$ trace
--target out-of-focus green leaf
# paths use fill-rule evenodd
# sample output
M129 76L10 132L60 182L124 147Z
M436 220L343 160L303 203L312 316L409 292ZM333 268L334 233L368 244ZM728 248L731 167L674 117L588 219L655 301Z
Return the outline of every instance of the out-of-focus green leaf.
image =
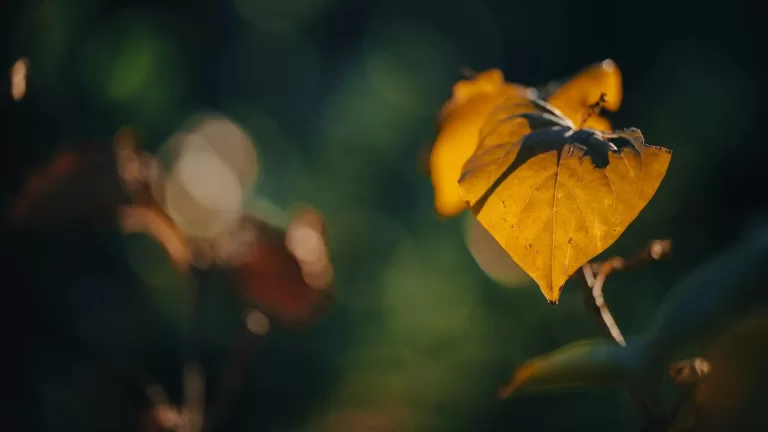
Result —
M140 233L122 236L122 245L126 260L134 274L141 280L145 288L142 294L147 304L178 331L184 329L192 315L193 291L189 274L178 270L171 258L158 242L146 234Z
M658 312L648 332L649 346L654 357L663 360L674 347L687 340L704 334L711 330L718 320L746 300L750 290L756 286L755 281L768 263L768 221L763 219L746 232L742 240L715 258L703 264L695 271L673 289Z
M768 431L768 417L765 410L768 397L768 370L765 366L768 356L768 309L757 310L755 313L735 324L715 338L705 353L705 357L710 363L710 371L699 384L694 395L696 421L699 432L711 432L723 430L754 431Z
M530 360L517 369L510 383L500 389L500 397L504 398L520 390L541 391L577 387L592 387L623 383L654 366L659 362L666 363L671 352L678 345L711 329L718 319L740 304L755 284L751 283L764 267L768 258L768 222L761 220L748 231L742 240L712 260L703 264L687 278L675 287L660 310L645 337L623 348L611 340L574 342L550 353Z
M637 344L630 347L621 347L611 340L587 340L570 343L552 352L528 361L517 369L510 382L499 390L499 397L503 399L515 392L528 391L532 392L543 391L560 390L577 387L602 387L622 384L637 372L644 362L644 344Z

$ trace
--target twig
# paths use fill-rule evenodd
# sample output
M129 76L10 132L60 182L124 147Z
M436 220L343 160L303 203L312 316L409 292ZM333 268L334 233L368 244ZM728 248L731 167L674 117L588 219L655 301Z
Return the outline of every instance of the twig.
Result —
M633 270L643 267L652 261L658 260L671 252L671 242L667 240L653 240L640 253L629 259L614 257L605 261L584 264L580 275L582 280L582 286L585 297L585 306L598 317L601 325L610 337L614 339L620 346L626 346L625 340L604 299L603 292L606 279L613 272L617 270Z
M148 398L152 404L150 422L147 426L147 431L155 431L158 427L164 430L182 431L188 429L187 422L187 418L184 413L184 410L170 403L164 389L158 385L154 384L146 387L146 393Z
M605 332L610 337L619 345L626 346L626 342L604 299L603 292L606 279L614 270L626 270L639 268L652 261L659 259L671 251L671 242L667 240L654 240L642 251L634 257L626 260L620 257L615 257L602 262L587 263L582 268L582 272L577 272L577 276L580 280L586 309L594 315ZM654 428L658 418L649 398L637 386L629 385L628 391L639 414L651 422L650 429Z
M153 405L153 414L155 422L165 429L169 429L179 432L201 432L205 413L205 374L198 362L200 329L201 321L200 298L202 294L193 272L188 279L193 300L192 309L192 319L184 341L183 390L181 405L177 407L170 403L164 389L159 385L151 385L146 388L147 397Z
M582 282L582 289L585 299L585 305L589 311L595 314L606 333L621 346L626 346L625 340L604 299L603 292L606 279L613 272L617 270L631 270L643 267L652 261L657 260L670 253L672 243L668 240L654 240L644 249L633 258L627 259L616 257L600 262L586 263L578 275Z
M593 116L599 114L601 109L606 100L607 93L601 93L597 101L587 106L588 111L583 118L579 126L579 129L583 128L587 121Z
M691 405L696 390L698 386L709 373L711 369L711 364L705 359L701 357L694 358L671 364L668 371L670 377L677 386L680 392L667 416L669 424L677 430L684 426L694 427L696 422L695 413Z
M579 274L582 281L582 291L584 295L584 303L587 310L595 315L598 322L609 337L613 338L619 345L626 346L626 344L620 330L603 299L602 292L602 288L604 284L605 278L610 271L604 270L595 277L592 271L590 264L585 264ZM654 418L654 413L647 399L638 388L629 384L628 389L629 394L638 413L643 418L650 419ZM601 266L601 269L607 269L607 266ZM598 291L599 299L594 293Z
M193 300L192 307L192 315L184 346L186 359L183 368L183 397L181 410L184 420L181 430L185 432L200 432L205 416L205 374L199 363L201 329L202 323L202 314L201 301L203 293L195 271L191 271L189 275L189 283Z
M258 343L269 330L269 320L264 314L254 309L247 312L244 316L245 325L241 327L237 342L234 348L233 353L221 382L215 404L210 409L203 426L202 432L212 432L220 427L230 402L239 390L247 369L249 362Z
M609 274L615 270L634 270L645 267L649 263L660 259L671 254L671 240L654 240L649 243L647 247L642 250L632 258L626 259L619 257L615 257L608 260L612 265L608 273ZM603 263L598 262L588 264L595 274L599 271Z
M205 377L202 368L195 361L191 361L185 365L184 372L184 393L183 408L182 412L186 420L183 430L185 432L199 432L202 430L205 407Z
M467 79L473 79L477 76L477 72L471 68L467 66L462 66L460 69L460 74Z
M607 333L621 346L626 346L625 340L620 330L608 308L604 300L603 291L604 284L607 277L617 266L623 260L620 258L614 258L601 264L595 278L590 264L584 265L583 270L586 283L584 288L591 288L591 292L587 289L585 293L585 298L596 311L598 313Z

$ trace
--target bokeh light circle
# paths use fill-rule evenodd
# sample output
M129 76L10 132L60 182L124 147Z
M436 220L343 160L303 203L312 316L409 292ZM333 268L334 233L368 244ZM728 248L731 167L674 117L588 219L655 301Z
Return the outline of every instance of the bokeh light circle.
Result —
M185 234L191 238L210 240L234 227L238 223L246 196L256 182L258 162L255 144L244 129L226 117L216 114L206 114L193 117L157 151L155 162L146 168L154 197Z
M480 268L492 279L501 285L508 287L520 287L530 285L533 281L506 252L493 237L477 220L471 213L464 214L464 237L468 248L472 256Z

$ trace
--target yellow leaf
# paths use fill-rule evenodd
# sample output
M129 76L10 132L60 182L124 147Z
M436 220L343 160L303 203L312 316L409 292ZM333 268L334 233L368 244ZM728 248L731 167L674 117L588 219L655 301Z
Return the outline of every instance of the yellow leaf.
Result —
M478 143L479 131L489 113L503 100L512 96L524 96L528 90L526 87L505 82L502 72L496 68L478 74L470 80L462 80L454 85L452 98L444 104L439 116L440 131L430 154L429 169L434 189L435 209L442 216L451 217L466 209L457 185L457 181L461 173L462 166L473 153Z
M603 135L599 131L574 130L572 125L539 128L533 133L528 120L510 115L535 111L530 102L520 99L509 101L489 116L489 124L483 128L484 136L475 153L465 164L459 185L463 197L479 221L524 271L534 279L549 302L557 303L563 285L576 270L613 243L650 200L666 173L671 157L668 149L646 145L638 129L630 129ZM582 145L577 136L621 138L631 143L628 147L602 154L598 149ZM555 110L556 118L565 124L569 121ZM601 155L607 165L597 166Z
M507 287L518 287L530 285L531 278L511 259L507 253L477 220L471 213L465 219L465 239L467 247L477 264L488 276L500 285Z
M547 100L551 104L559 109L567 117L573 121L576 125L580 125L589 112L589 105L598 100L601 94L606 94L605 102L601 107L610 111L617 111L621 104L623 96L621 72L613 60L608 59L601 62L591 65L578 73L556 89ZM609 131L613 128L608 120L600 116L591 116L582 127L605 131Z
M470 79L458 81L453 87L451 98L443 106L438 116L440 132L430 150L427 170L431 177L434 190L435 209L442 217L452 217L466 209L457 186L457 181L463 165L477 148L481 129L488 116L506 100L531 96L535 90L519 84L505 82L503 73L497 69L491 69L477 74ZM561 85L555 86L548 101L579 126L589 109L589 105L594 103L603 92L607 95L604 108L614 112L620 107L622 96L622 81L620 71L613 61L605 60L583 70ZM610 122L602 116L592 115L583 126L605 132L612 129Z

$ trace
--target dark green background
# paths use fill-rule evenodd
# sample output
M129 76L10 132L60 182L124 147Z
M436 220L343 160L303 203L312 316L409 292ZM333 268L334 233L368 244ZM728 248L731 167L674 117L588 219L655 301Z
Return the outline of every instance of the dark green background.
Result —
M463 241L464 216L445 222L433 215L430 181L416 170L417 152L435 137L435 115L465 65L477 70L500 66L509 80L535 85L566 76L595 61L612 57L623 71L625 94L622 109L610 117L618 127L639 126L649 142L675 151L668 175L651 203L607 254L631 254L653 238L672 237L675 257L639 273L612 276L606 296L625 334L641 332L671 284L731 239L753 215L765 209L764 126L759 120L765 71L756 3L570 1L348 0L158 1L28 0L2 5L0 66L7 69L21 55L32 61L26 99L2 109L5 191L14 189L22 173L68 142L108 141L120 125L136 126L151 151L159 146L191 115L214 110L239 122L255 139L261 165L260 180L253 193L286 208L297 202L311 203L326 215L340 303L310 332L296 333L275 325L253 359L227 423L229 430L312 431L331 413L357 409L378 410L394 405L408 408L415 431L636 430L637 418L623 389L536 396L499 402L494 391L521 361L600 331L583 308L578 288L567 286L558 307L549 306L534 284L505 289L492 282L474 262ZM179 393L182 331L190 301L184 281L171 279L154 244L138 245L162 279L146 283L125 266L120 236L83 227L22 239L24 250L34 251L35 263L2 282L7 309L8 352L24 354L20 363L4 371L25 391L13 396L10 413L25 424L20 430L135 430L136 412L145 404L138 376L150 375L162 381L172 396ZM211 380L218 378L233 345L240 311L224 275L203 276L203 358Z

